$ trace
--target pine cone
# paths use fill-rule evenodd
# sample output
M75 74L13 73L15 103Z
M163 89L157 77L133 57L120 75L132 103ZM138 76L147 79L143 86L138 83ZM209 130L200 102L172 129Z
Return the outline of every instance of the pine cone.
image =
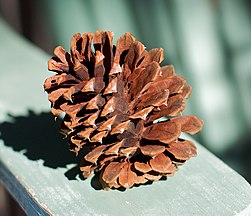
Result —
M57 72L57 74L47 79L44 84L45 90L52 107L52 113L57 117L61 112L65 114L60 131L68 138L70 150L77 153L82 152L83 158L80 169L85 179L94 171L100 173L100 181L105 189L122 187L129 188L136 184L143 184L149 181L155 181L165 176L173 175L178 166L196 154L196 147L191 141L179 139L181 132L194 134L201 130L203 122L194 116L183 116L179 115L185 108L184 100L190 96L191 87L187 85L185 79L175 74L173 66L169 65L161 67L160 63L164 60L163 48L156 48L146 52L144 45L138 41L129 33L122 35L118 40L116 46L112 45L113 32L96 31L96 33L75 34L71 41L71 53L66 52L60 45L54 51L55 57L49 60L48 65L49 70ZM155 123L155 121L164 116L168 116L167 120Z

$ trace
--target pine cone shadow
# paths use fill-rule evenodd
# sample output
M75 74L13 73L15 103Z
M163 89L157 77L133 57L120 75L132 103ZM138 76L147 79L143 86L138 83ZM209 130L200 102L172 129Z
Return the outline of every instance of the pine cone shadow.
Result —
M66 139L65 141L62 135L58 131L59 125L54 123L53 117L50 113L46 113L36 114L30 110L28 116L13 116L9 115L13 121L9 122L4 122L0 124L0 137L4 142L6 146L12 147L14 151L25 151L24 155L29 159L35 161L40 159L44 160L44 165L51 168L64 167L68 164L77 163L77 159L73 153L69 152Z

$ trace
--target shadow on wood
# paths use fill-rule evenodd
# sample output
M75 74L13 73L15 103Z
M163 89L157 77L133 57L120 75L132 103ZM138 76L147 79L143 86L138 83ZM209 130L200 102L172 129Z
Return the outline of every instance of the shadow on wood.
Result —
M44 160L44 165L51 168L64 167L68 164L76 163L77 161L75 155L68 150L67 141L63 139L63 136L58 132L59 124L54 122L51 113L46 113L36 114L30 110L28 116L10 116L13 120L10 122L5 122L0 124L0 137L4 142L6 146L10 146L16 151L23 151L25 156L31 160L35 160L35 161L40 159Z
M80 154L77 158L74 153L70 152L68 148L67 140L63 139L63 135L60 134L58 130L59 129L60 121L54 121L54 117L49 113L43 113L37 114L32 111L29 111L28 116L13 116L9 114L11 121L0 123L0 137L4 142L5 145L13 148L14 151L18 151L23 153L28 159L35 161L40 160L44 161L43 166L48 167L55 169L59 167L65 167L69 164L77 164L69 169L64 173L65 177L69 180L77 180L78 177L83 180L85 180L81 177L78 164L81 158ZM91 185L95 190L100 190L102 188L98 181L98 175L94 174Z

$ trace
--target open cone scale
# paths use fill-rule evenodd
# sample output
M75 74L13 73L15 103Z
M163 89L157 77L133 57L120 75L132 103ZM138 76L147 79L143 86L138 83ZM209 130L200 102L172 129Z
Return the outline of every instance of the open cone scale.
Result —
M185 109L185 101L190 95L192 88L186 84L186 80L175 74L173 65L159 66L164 59L163 48L157 48L147 51L142 43L136 40L130 33L126 33L118 39L116 46L112 44L113 33L106 31L96 31L96 33L75 34L71 41L71 50L69 54L60 46L56 47L54 51L55 56L48 61L48 69L57 73L45 81L44 88L52 107L52 113L56 116L65 113L60 130L68 139L70 150L77 153L85 152L80 167L81 172L84 178L88 177L94 172L98 172L100 176L100 182L104 189L124 187L129 188L135 185L158 180L164 176L172 176L177 169L178 164L181 164L196 154L196 148L192 141L179 139L181 132L194 134L201 130L203 122L194 116L180 116L181 112ZM165 122L152 123L156 120L165 116L169 117Z

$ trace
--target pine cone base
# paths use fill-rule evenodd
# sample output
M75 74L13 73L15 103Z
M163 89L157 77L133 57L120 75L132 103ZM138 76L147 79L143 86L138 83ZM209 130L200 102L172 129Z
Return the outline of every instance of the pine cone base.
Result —
M196 148L192 141L179 139L181 132L194 134L201 130L203 122L194 116L180 116L181 112L185 109L185 100L190 96L191 87L187 85L185 79L175 74L173 65L159 66L164 59L163 49L157 48L147 51L142 43L138 41L129 33L122 35L118 40L116 46L112 45L113 32L98 31L95 33L75 34L71 41L71 53L66 52L60 45L54 51L55 56L48 61L48 69L57 74L45 80L44 87L52 107L52 113L56 116L65 113L60 130L67 138L70 150L80 154L83 159L80 165L80 170L84 178L88 177L94 172L100 172L100 182L104 189L124 187L129 188L135 185L159 180L164 176L172 176L177 169L178 165L196 155ZM167 120L155 123L155 121L164 116L168 116Z

